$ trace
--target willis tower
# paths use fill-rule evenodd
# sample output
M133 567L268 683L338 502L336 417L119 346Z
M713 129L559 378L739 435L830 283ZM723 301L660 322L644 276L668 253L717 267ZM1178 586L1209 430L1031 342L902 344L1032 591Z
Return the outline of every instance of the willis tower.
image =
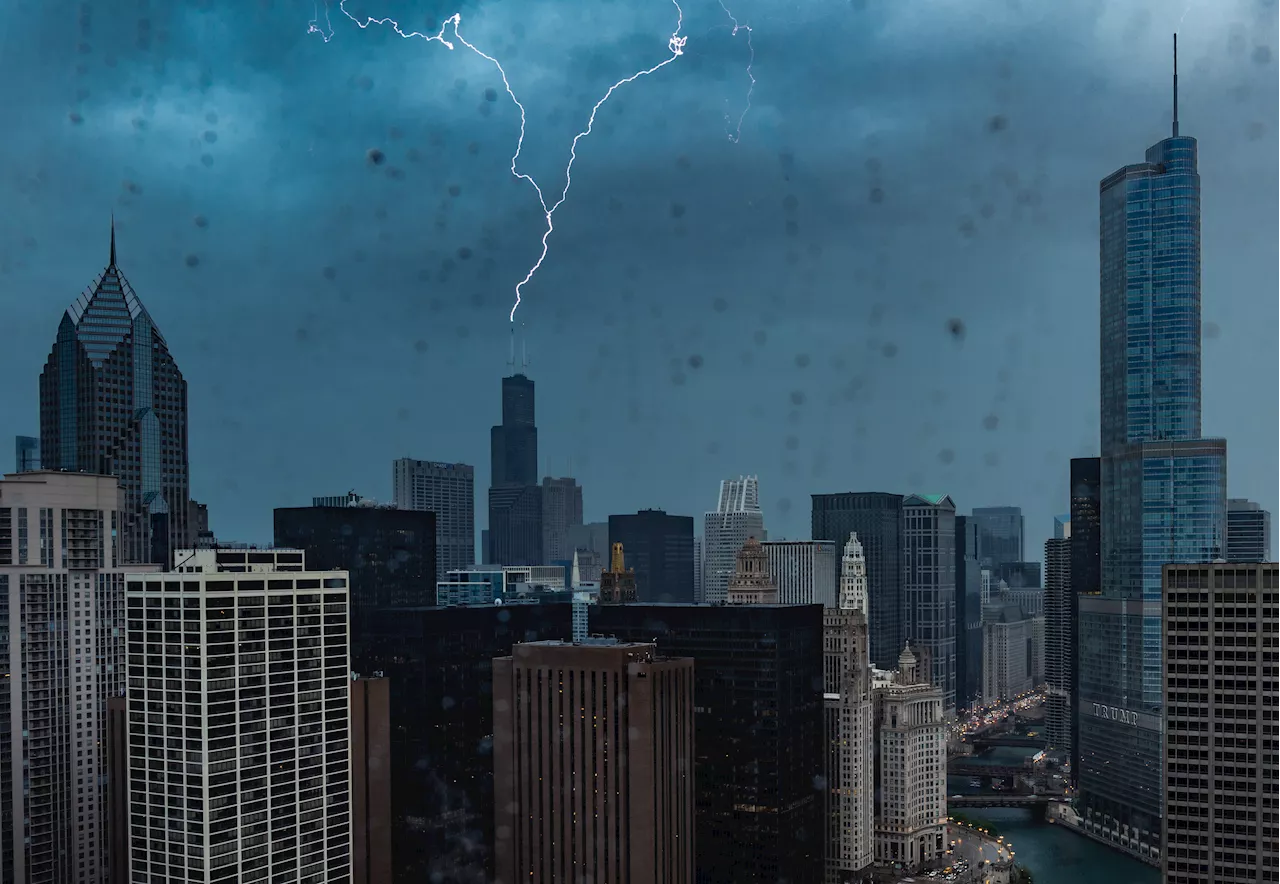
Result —
M488 505L488 547L484 552L487 564L530 566L541 564L542 542L542 491L537 479L538 456L534 382L522 373L516 373L502 379L502 423L491 428L491 482Z

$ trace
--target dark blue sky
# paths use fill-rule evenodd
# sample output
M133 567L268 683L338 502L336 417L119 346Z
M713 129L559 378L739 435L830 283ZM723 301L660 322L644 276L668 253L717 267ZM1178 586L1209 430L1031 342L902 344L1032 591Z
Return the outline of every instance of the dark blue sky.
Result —
M846 490L949 491L961 507L1017 503L1028 513L1028 554L1037 558L1053 514L1067 509L1067 458L1096 453L1098 441L1097 182L1170 131L1170 32L1180 29L1182 133L1198 137L1204 192L1204 432L1229 438L1229 492L1277 507L1277 20L1274 0L1197 0L1184 7L1148 0L1035 3L1028 0L745 0L727 5L753 31L755 90L737 144L726 135L746 106L748 47L716 0L686 0L683 57L614 94L579 147L572 189L522 308L547 470L579 476L589 520L646 506L696 516L714 505L720 478L758 472L770 536L808 536L808 494ZM311 2L28 1L0 27L6 137L0 140L0 434L37 432L37 379L64 309L106 264L108 214L117 214L120 264L165 335L190 385L192 487L223 539L270 540L271 509L350 489L389 500L392 458L404 456L475 463L481 504L488 477L488 427L497 420L514 286L538 257L542 216L532 189L508 173L520 119L493 67L471 53L358 26L331 9L332 40L306 34ZM486 0L464 3L352 0L347 9L431 30L457 10L467 40L502 61L529 117L521 169L558 194L570 140L611 82L666 59L676 10L669 0Z

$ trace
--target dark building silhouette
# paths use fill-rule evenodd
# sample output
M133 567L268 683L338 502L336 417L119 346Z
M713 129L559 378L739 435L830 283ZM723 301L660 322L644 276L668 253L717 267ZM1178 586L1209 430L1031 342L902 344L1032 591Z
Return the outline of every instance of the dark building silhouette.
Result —
M608 520L610 545L623 544L628 564L634 569L636 597L639 601L669 603L692 603L694 578L694 521L692 517L669 515L663 510L642 510L635 514L611 515Z
M308 569L349 571L352 636L358 635L363 612L377 608L418 607L435 603L435 515L429 512L402 510L386 506L276 508L274 512L274 541L276 546L304 550Z
M352 779L351 777L352 884L391 884L393 867L391 838L390 681L384 675L352 677L350 691Z
M653 644L588 638L572 642L550 641L516 644L511 655L495 659L493 690L496 884L572 882L628 882L632 884L694 884L694 661L658 656Z
M123 557L120 563L155 563L169 568L173 550L191 546L187 526L189 493L187 399L187 386L158 328L117 265L113 223L108 267L63 315L53 347L39 381L40 417L39 457L44 469L95 473L117 477L121 494L120 525L111 527L119 532Z
M1005 581L1011 590L1042 588L1042 562L1031 562L1017 561L998 564L993 570L993 577Z
M903 495L869 491L869 493L812 494L811 539L835 541L842 546L852 532L856 532L864 549L868 581L868 613L871 659L876 667L890 671L895 667L906 637L906 614L902 550L904 528Z
M571 638L571 605L562 603L370 611L361 634L353 637L352 660L357 672L382 672L390 682L392 847L394 884L420 884L436 880L460 884L491 884L495 876L492 736L494 732L492 659L511 654L515 642Z
M969 707L982 696L982 586L981 569L978 557L978 524L969 516L956 516L956 568L955 589L956 611L956 661L957 706L961 708Z
M15 465L14 472L18 473L41 470L41 463L39 447L40 441L39 437L22 436L15 436Z
M980 566L993 572L1002 564L1023 561L1024 555L1025 521L1020 507L1012 506L974 508L971 517L978 526L978 554Z
M590 612L590 632L624 641L655 643L661 655L694 659L695 715L696 862L698 884L820 884L824 874L824 797L819 785L824 772L823 693L823 607L819 605L640 605L594 605Z
M1070 575L1073 633L1071 646L1073 655L1071 674L1072 780L1077 781L1080 766L1079 739L1080 708L1079 695L1080 648L1077 634L1080 596L1100 596L1102 591L1101 550L1101 459L1097 457L1072 459L1070 465L1070 520L1071 526Z
M106 754L108 782L113 785L108 793L110 818L119 821L127 821L129 817L129 791L127 787L129 767L128 750L128 705L126 696L109 697L107 704ZM130 882L130 856L129 827L126 823L109 826L108 861L111 882Z
M1045 731L1051 748L1073 755L1072 726L1075 716L1071 701L1074 684L1075 632L1073 614L1074 609L1070 570L1071 558L1071 540L1067 538L1054 538L1045 541L1045 618L1044 669L1048 693L1046 698Z
M537 477L538 447L535 417L535 383L523 374L515 374L502 379L502 422L491 428L491 483L488 500L488 538L484 553L485 564L518 565L543 565L542 490Z

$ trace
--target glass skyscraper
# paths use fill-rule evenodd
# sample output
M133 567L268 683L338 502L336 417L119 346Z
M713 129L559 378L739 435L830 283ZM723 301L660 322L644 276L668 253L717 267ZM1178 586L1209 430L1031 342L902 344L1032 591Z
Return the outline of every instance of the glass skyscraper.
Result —
M108 265L98 280L64 313L52 351L40 378L40 455L43 468L117 476L121 494L119 527L121 564L156 563L170 567L172 550L188 547L187 526L189 496L187 386L157 326L118 267L113 224Z
M1101 593L1078 596L1079 627L1079 787L1087 824L1094 832L1148 855L1159 849L1162 805L1162 565L1214 561L1225 552L1226 498L1226 441L1201 438L1201 302L1200 191L1196 140L1177 131L1176 74L1173 134L1147 150L1144 162L1125 166L1100 182L1101 525Z

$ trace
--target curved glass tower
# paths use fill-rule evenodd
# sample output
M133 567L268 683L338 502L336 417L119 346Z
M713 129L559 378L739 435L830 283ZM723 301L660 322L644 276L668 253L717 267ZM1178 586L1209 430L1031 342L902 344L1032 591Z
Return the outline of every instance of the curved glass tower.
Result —
M171 566L171 550L188 546L187 519L189 492L186 382L169 352L165 340L116 263L115 231L112 225L109 265L92 285L63 315L55 343L40 378L42 467L117 476L121 492L119 533L121 564L154 563Z

